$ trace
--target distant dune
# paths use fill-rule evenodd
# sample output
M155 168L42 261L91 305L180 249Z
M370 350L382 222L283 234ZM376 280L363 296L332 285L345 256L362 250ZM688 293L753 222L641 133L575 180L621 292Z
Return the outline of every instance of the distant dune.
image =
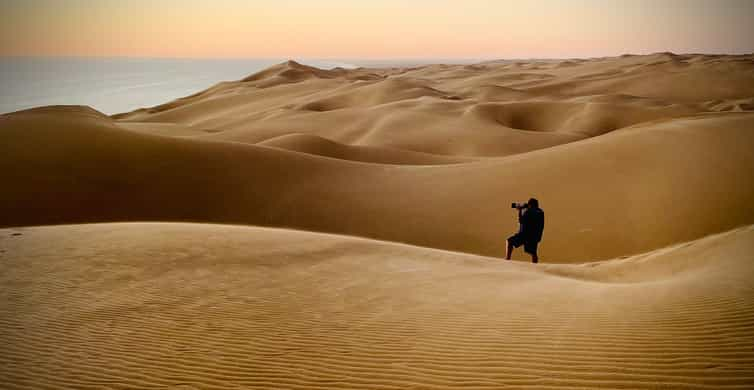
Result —
M494 61L471 65L435 65L399 68L318 69L291 61L165 104L109 117L85 106L52 106L0 115L0 227L0 294L0 341L10 350L1 356L0 375L11 387L360 388L749 388L754 387L754 283L754 235L754 56L659 54L555 61ZM510 202L538 197L547 217L538 266L498 260L517 224ZM519 250L513 260L529 260Z

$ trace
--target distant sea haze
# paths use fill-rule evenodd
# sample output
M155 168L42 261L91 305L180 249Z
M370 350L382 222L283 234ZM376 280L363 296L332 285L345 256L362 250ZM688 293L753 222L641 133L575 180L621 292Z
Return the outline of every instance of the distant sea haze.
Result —
M155 59L125 58L69 58L5 57L0 60L0 114L46 105L88 105L106 114L126 112L143 107L150 107L201 91L221 81L238 80L274 64L283 62L287 59ZM340 67L352 67L350 63L322 60L301 60L302 63L324 68Z

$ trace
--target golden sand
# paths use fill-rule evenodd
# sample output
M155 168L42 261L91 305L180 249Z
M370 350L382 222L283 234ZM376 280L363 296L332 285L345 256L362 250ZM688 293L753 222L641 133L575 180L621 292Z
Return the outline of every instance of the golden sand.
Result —
M87 107L64 106L44 107L0 116L0 273L0 387L7 388L545 388L753 388L754 376L754 56L656 55L558 61L500 61L470 65L434 65L411 68L316 69L292 61L166 104L109 117ZM538 197L547 217L539 265L502 261L506 238L518 228L510 203ZM519 249L513 260L529 260Z

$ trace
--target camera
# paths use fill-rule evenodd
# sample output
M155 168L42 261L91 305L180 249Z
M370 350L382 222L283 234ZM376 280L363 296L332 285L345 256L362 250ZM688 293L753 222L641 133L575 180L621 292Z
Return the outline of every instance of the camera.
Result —
M521 209L529 207L527 203L517 203L515 202L511 204L511 208Z

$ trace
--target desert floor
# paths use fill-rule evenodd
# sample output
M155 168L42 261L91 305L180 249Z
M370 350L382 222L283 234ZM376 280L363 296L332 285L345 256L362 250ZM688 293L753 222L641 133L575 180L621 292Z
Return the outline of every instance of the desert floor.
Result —
M754 56L660 54L552 61L499 61L468 65L434 65L411 68L317 69L291 61L166 104L109 117L87 107L53 106L0 115L0 366L0 388L353 388L376 389L431 388L754 388ZM511 202L538 197L547 217L539 264L531 264L519 248L510 262L502 260L506 238L518 228Z

